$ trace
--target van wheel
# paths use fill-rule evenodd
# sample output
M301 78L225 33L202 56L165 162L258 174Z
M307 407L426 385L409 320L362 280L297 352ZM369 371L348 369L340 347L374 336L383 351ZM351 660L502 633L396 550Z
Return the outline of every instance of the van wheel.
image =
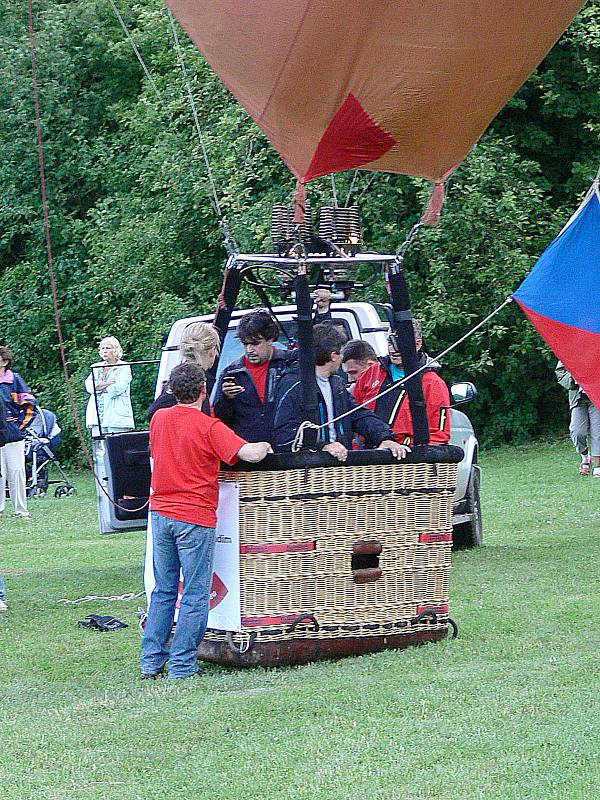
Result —
M483 537L482 520L480 498L480 490L481 474L479 465L473 465L471 471L466 495L468 502L469 510L472 516L470 521L455 526L453 530L453 549L468 549L482 545L483 541Z

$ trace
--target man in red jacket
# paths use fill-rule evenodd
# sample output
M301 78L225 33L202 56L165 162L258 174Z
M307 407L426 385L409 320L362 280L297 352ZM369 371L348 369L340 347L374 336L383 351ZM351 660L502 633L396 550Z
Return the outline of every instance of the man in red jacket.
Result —
M369 401L367 407L371 410L391 427L398 442L412 445L413 427L408 397L405 386L400 384L382 397L375 397L405 377L400 353L396 349L394 339L391 335L388 340L388 357L380 358L377 363L364 370L357 380L353 392L356 401L360 404ZM415 340L420 367L425 366L421 374L424 398L426 405L430 437L429 444L447 444L450 438L449 390L442 378L437 373L441 366L422 352L422 329L418 320L413 320Z

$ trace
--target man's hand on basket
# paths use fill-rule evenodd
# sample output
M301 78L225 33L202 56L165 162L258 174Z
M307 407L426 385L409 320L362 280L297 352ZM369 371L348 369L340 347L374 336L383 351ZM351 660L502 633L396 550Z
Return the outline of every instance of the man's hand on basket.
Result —
M327 444L322 448L323 452L327 452L333 456L341 462L347 461L348 451L340 442L332 442Z
M398 443L392 440L383 440L377 449L385 449L390 450L393 456L399 460L405 458L406 454L412 451L406 446Z

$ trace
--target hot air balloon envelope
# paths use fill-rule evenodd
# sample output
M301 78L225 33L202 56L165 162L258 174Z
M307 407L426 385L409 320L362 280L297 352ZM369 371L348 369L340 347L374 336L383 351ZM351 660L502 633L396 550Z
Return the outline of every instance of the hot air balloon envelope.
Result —
M542 59L583 4L581 0L429 0L165 0L226 87L234 94L267 136L294 174L303 181L328 173L357 167L440 179L463 159L489 123Z

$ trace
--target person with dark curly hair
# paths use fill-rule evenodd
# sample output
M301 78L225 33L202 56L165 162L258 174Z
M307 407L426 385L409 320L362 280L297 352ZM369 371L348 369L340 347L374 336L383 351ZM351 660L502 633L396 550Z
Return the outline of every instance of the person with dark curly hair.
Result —
M273 347L280 329L267 310L261 309L247 314L240 320L236 334L244 347L244 355L224 369L219 380L214 406L214 414L239 435L251 442L271 440L275 394L281 377L297 362L298 352Z
M8 347L0 346L0 395L5 407L4 417L6 424L6 445L0 449L0 515L4 512L7 484L15 516L26 519L31 516L27 508L25 462L24 431L31 421L35 410L36 400L22 377L11 369L14 355Z

